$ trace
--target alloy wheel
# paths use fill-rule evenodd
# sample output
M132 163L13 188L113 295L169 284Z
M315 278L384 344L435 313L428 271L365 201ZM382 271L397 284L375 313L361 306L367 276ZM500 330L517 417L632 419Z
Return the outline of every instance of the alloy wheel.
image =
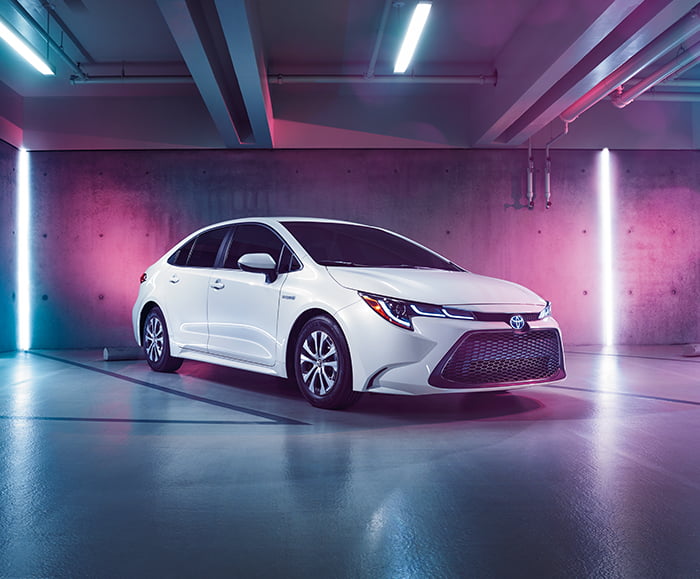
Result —
M336 384L338 376L338 354L336 346L330 335L323 331L317 330L310 333L303 342L299 358L301 373L305 387L317 396L326 396Z
M157 363L163 355L164 343L164 330L160 319L156 316L152 316L148 321L144 332L145 348L146 355L150 361Z

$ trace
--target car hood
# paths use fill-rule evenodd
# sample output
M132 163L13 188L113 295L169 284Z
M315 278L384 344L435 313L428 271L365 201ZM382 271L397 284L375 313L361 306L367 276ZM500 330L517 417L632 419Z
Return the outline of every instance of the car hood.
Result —
M329 274L338 283L346 288L404 300L442 305L475 305L508 304L530 305L542 307L547 303L535 293L515 283L467 272L459 272L439 270L380 268L361 268L327 267Z

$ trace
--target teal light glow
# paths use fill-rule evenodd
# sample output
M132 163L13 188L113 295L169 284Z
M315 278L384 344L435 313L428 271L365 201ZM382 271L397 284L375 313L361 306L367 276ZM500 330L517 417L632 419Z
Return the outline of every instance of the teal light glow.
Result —
M30 299L30 262L29 239L31 204L30 195L29 172L29 152L21 148L18 155L17 190L17 348L22 351L29 350L31 343L30 328L31 324Z
M416 5L394 67L394 73L404 74L411 62L429 15L432 5L431 1L420 1Z

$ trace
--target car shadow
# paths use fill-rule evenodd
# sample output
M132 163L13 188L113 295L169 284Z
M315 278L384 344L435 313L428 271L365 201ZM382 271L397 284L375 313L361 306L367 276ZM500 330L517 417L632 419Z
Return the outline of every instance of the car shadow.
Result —
M204 380L248 394L265 396L271 403L294 403L287 410L296 415L300 411L305 420L320 421L357 422L356 426L364 422L363 417L371 418L370 423L380 419L393 422L433 424L463 421L499 421L575 420L595 417L596 407L594 402L572 392L540 386L511 392L488 392L468 394L409 396L381 394L364 394L355 405L345 411L325 410L311 407L302 397L295 384L285 379L200 362L186 361L179 373Z

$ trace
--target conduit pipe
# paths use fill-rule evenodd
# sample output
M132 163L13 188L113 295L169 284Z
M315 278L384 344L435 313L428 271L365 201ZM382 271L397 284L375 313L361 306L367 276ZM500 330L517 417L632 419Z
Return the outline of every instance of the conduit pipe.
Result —
M663 81L664 87L677 88L691 88L700 89L700 79L677 79Z
M107 75L87 76L80 77L76 76L71 77L71 84L168 84L190 84L194 82L192 76L147 75L135 75L131 76L125 75Z
M651 101L674 102L700 102L700 93L673 92L669 91L661 92L651 90L636 98L637 101Z
M697 63L700 56L700 41L690 48L657 70L652 74L643 80L626 90L622 90L612 95L612 103L618 108L623 108L628 105L645 92L682 70Z
M584 112L600 101L621 85L628 81L667 52L676 47L700 29L700 18L697 13L700 5L696 5L691 11L633 56L564 111L559 117L566 123L572 122Z
M365 83L388 84L438 84L491 85L495 86L497 82L497 73L490 75L444 76L401 76L385 75L368 77L364 75L288 75L276 74L268 75L268 81L272 84L342 84Z
M532 152L531 141L532 140L528 139L528 164L527 187L528 208L533 210L534 206L534 170L535 172L534 158Z
M546 153L545 168L545 178L544 183L546 203L545 207L547 209L551 208L551 167L550 148L552 144L562 137L568 134L569 123L565 121L564 130L547 142L545 149Z
M367 72L365 76L368 78L374 77L375 68L378 55L391 8L394 0L385 0L385 4L380 24Z

